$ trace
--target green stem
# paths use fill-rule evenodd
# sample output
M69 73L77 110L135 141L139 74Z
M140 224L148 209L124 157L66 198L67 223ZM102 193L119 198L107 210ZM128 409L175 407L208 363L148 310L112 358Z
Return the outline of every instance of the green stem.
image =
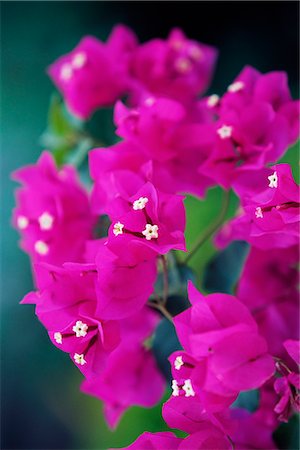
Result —
M153 308L159 310L162 314L163 315L173 324L173 319L171 315L167 310L163 304L162 303L154 302L148 302L148 305Z
M227 213L230 201L230 191L224 191L224 194L220 212L216 220L207 228L194 245L188 255L185 259L183 263L187 264L190 260L196 253L203 244L216 232L223 223Z

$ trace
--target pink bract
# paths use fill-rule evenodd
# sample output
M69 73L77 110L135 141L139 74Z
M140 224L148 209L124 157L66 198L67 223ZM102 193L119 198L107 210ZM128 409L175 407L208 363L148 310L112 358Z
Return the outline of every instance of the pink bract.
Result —
M114 28L106 44L91 36L84 37L72 52L61 57L48 68L48 72L53 81L61 92L71 112L82 119L87 119L98 108L111 105L121 96L125 94L128 89L129 83L128 67L131 53L136 45L136 39L130 29L120 25Z
M35 275L38 291L30 293L25 297L22 303L32 303L36 305L36 314L47 330L51 341L60 349L68 353L73 361L86 377L91 378L102 371L106 363L107 356L119 344L119 322L103 320L97 313L97 300L95 287L97 278L96 267L90 264L73 264L69 263L59 267L47 264L40 264L35 266Z
M235 297L224 294L212 294L204 297L189 282L189 297L192 307L175 317L174 322L179 339L187 353L197 361L195 368L195 378L202 386L203 391L224 396L233 396L242 390L254 389L260 386L270 378L274 371L274 363L268 352L266 341L258 333L257 326L248 309ZM204 376L198 368L205 364L206 376Z
M140 99L150 94L167 96L183 102L189 102L196 98L197 95L205 90L210 82L214 68L217 56L216 48L196 42L198 41L188 39L180 29L173 29L166 40L158 39L154 39L137 47L134 53L131 66L131 74L135 84L133 85L134 99Z
M75 168L71 166L63 166L60 170L56 167L53 156L47 152L43 152L36 165L26 166L14 172L12 176L14 180L21 182L24 186L16 190L16 199L17 205L13 214L13 224L21 233L21 246L30 256L33 262L41 261L56 264L61 264L67 261L79 262L83 260L84 249L86 240L91 238L94 219L91 214L87 193L79 182Z
M289 338L298 338L299 334L299 295L298 291L299 275L296 265L299 257L299 248L297 246L284 249L279 249L261 250L256 248L252 248L248 257L241 275L237 290L237 296L250 310L258 325L260 332L268 342L269 350L272 355L286 359L286 354L283 345L284 341Z
M298 245L299 237L299 187L295 182L293 178L290 166L287 164L278 164L268 170L269 176L263 176L260 180L260 187L262 182L263 184L260 193L254 196L245 196L241 198L242 202L242 209L241 214L225 225L218 235L216 241L217 245L221 247L225 246L232 240L245 240L254 246L262 249L281 248L285 248Z

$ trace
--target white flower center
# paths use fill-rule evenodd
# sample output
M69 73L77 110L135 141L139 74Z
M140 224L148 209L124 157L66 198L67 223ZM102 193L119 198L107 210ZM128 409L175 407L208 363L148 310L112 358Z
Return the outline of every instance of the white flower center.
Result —
M71 64L67 63L66 63L62 65L60 72L60 78L65 81L67 81L71 79L73 74L73 69Z
M39 240L35 242L34 247L35 251L39 254L42 255L46 255L49 251L49 247L44 241L40 240Z
M144 102L145 106L150 107L154 105L155 103L155 98L153 97L149 97L147 98L146 98Z
M180 370L180 369L184 363L182 357L183 356L177 356L174 362L174 366L176 370Z
M27 228L29 224L29 221L27 217L21 215L19 216L18 216L17 220L17 224L18 228L22 230Z
M207 98L207 106L211 108L217 105L219 101L219 96L216 94L215 94L211 95L211 96Z
M174 396L179 396L179 389L178 384L176 380L172 380L172 386L171 386L173 391L172 394Z
M182 388L185 392L185 397L195 396L195 393L192 386L191 381L190 379L186 379L184 384Z
M175 62L175 68L178 72L182 74L186 74L190 72L192 68L192 64L190 60L188 58L180 57L182 58L178 58Z
M115 225L114 223L113 232L115 236L117 236L123 234L123 232L124 224L123 224L119 222L118 221Z
M268 186L271 188L277 188L278 186L278 178L276 170L272 175L268 176L269 184Z
M57 344L62 344L62 334L59 332L55 332L54 335L54 340L55 340Z
M221 139L226 139L231 137L232 133L232 127L230 126L224 125L218 129L217 132Z
M158 226L156 225L146 224L146 228L145 229L142 233L146 238L146 240L157 239L158 237Z
M80 52L75 54L72 60L72 66L74 69L78 69L82 68L85 64L87 60L87 57L85 53L84 52Z
M77 321L75 326L73 326L72 330L76 333L76 337L85 337L87 333L88 328L87 324L86 324L81 321Z
M140 197L138 200L134 201L133 205L133 209L135 210L139 210L144 209L146 205L148 202L148 198L146 197Z
M255 211L255 214L256 218L263 218L263 213L261 207L257 207Z
M52 215L47 212L45 212L40 216L39 216L38 220L41 230L49 230L51 229L53 224L54 218Z
M245 85L244 84L242 81L236 81L228 86L227 91L233 93L237 92L243 89Z
M82 354L75 353L74 356L74 360L77 364L82 365L86 364L86 360L84 359L84 355Z

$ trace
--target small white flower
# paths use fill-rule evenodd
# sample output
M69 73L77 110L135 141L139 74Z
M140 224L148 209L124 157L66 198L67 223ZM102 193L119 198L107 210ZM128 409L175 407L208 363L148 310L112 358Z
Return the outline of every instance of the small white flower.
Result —
M195 393L192 386L191 381L190 379L186 379L184 384L182 388L185 392L185 397L195 396Z
M35 242L34 247L35 251L39 254L42 255L46 255L49 251L49 247L44 241L40 240L39 240Z
M219 96L216 94L214 94L210 96L207 99L207 106L211 108L217 105L219 101Z
M244 84L242 81L236 81L228 86L227 91L233 93L237 92L243 89L245 85Z
M86 364L86 362L84 358L84 355L82 354L75 353L74 356L74 360L77 364L82 365Z
M78 69L82 68L85 64L87 60L86 54L84 52L80 52L75 54L72 60L72 66L74 69Z
M55 340L57 344L62 344L62 334L59 332L55 332L54 335L54 340Z
M123 232L124 224L123 224L119 222L115 223L117 224L114 224L113 230L113 234L116 236L123 234Z
M60 74L60 78L65 81L67 81L71 79L73 74L73 69L71 64L67 63L66 63L61 67Z
M87 333L88 327L86 324L81 321L77 321L75 326L73 326L72 330L76 333L76 337L85 337Z
M153 97L149 97L147 98L146 98L144 102L145 106L150 107L154 105L155 103L155 98Z
M156 225L146 224L146 228L145 229L142 233L146 238L146 240L150 240L154 238L154 239L158 238L158 226Z
M146 197L140 197L138 200L134 201L133 205L133 209L135 210L139 210L144 209L146 205L148 202L148 198Z
M176 380L172 380L172 386L171 386L173 391L172 394L174 396L179 396L179 389L178 384Z
M190 72L192 68L192 64L190 60L189 59L184 57L179 57L175 62L175 68L178 72L182 74L186 74Z
M269 184L268 186L272 188L277 188L278 186L278 181L277 172L275 171L272 175L268 176Z
M191 58L195 61L200 61L203 57L203 53L200 47L196 45L191 45L188 49L188 53Z
M44 212L43 214L39 216L38 220L41 230L49 230L52 228L54 220L54 217L50 214L48 212Z
M174 366L176 370L180 370L180 369L184 363L182 357L183 356L177 356L174 362Z
M263 218L263 213L261 207L257 207L255 211L255 214L256 218Z
M17 220L17 224L18 228L22 230L27 228L29 224L29 221L27 217L21 215L19 216L18 216Z
M232 134L232 130L233 130L231 126L224 125L218 129L217 132L221 139L225 139L230 138Z

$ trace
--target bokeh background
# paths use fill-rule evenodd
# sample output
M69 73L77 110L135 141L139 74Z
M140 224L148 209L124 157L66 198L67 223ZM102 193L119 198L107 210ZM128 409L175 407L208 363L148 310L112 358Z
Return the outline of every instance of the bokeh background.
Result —
M209 92L221 94L244 65L251 64L261 71L287 70L293 95L297 97L299 76L298 69L299 2L278 1L270 2L215 1L209 2L195 1L111 2L97 1L93 2L1 1L1 60L2 120L1 141L2 199L1 203L2 259L1 287L2 291L1 320L1 421L2 449L103 449L116 446L126 446L145 430L160 431L165 429L159 406L150 411L133 407L124 417L115 433L110 432L103 421L100 402L79 392L81 375L66 355L51 345L45 331L34 316L32 307L18 305L23 295L33 288L28 257L17 248L18 235L10 226L10 217L14 202L13 195L14 183L9 180L9 172L23 165L36 161L42 149L39 144L39 138L46 126L49 99L54 89L44 69L60 55L71 50L84 34L92 34L105 40L114 24L124 23L133 28L142 41L157 37L165 37L173 26L180 26L188 36L219 48L220 54L215 77ZM187 200L188 217L188 246L216 213L215 205L220 193L213 189L204 203L191 199ZM193 263L198 272L214 251L208 243ZM296 173L297 149L290 150L283 161L292 162Z

